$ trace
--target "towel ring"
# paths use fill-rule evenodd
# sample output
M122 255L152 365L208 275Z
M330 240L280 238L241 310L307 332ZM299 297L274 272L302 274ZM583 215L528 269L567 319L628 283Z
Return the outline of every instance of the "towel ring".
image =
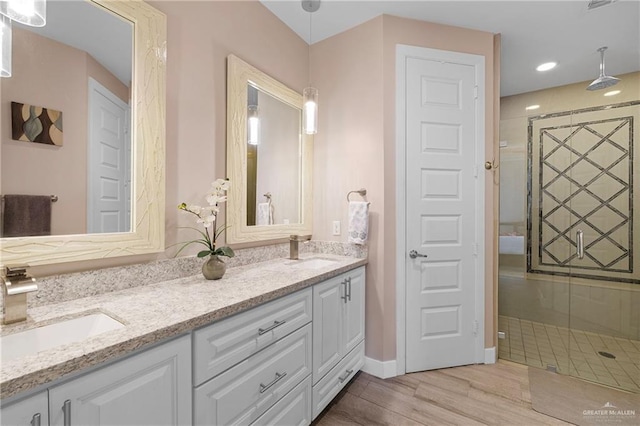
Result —
M367 194L367 190L363 188L361 189L348 192L347 197L347 201L350 202L350 196L352 193L356 193L363 197Z

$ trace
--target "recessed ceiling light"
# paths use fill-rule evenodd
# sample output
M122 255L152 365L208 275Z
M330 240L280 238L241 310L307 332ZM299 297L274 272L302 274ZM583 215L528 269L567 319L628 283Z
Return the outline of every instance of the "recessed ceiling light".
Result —
M606 96L613 96L618 94L622 92L619 90L614 90L612 91L607 92L603 95Z
M530 105L525 108L527 110L532 110L539 109L540 107L540 105L536 105L538 104L534 105Z
M553 69L558 64L555 62L548 62L540 65L535 69L538 71L547 71Z

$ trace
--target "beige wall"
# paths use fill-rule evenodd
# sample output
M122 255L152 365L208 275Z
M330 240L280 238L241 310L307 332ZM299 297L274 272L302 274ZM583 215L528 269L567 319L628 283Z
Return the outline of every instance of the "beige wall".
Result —
M307 44L262 5L254 1L193 2L177 1L160 1L150 3L166 14L168 23L167 102L167 146L166 241L167 247L178 242L194 239L193 231L175 229L179 226L194 226L193 220L176 209L180 202L203 203L205 193L214 179L226 176L226 57L232 53L289 87L301 93L308 80ZM174 256L176 247L166 250L166 256ZM194 246L190 254L198 249Z
M486 134L486 157L492 160L494 148L494 104L496 100L494 82L494 34L389 16L382 16L312 46L312 83L319 89L320 118L315 147L314 204L314 239L346 241L347 211L346 193L364 186L371 204L370 227L370 262L367 268L366 331L366 356L380 360L391 360L396 358L396 271L395 258L396 246L395 111L395 83L396 45L403 44L483 55L486 59ZM494 249L493 226L494 217L493 180L490 171L487 175L486 200L486 260L485 347L494 346ZM344 234L338 238L331 235L332 220L342 220Z
M86 197L87 121L88 77L94 78L126 102L129 98L129 89L87 53L23 29L13 27L13 51L12 78L2 78L1 124L2 156L2 193L33 194L56 194L60 200L52 206L52 235L86 233ZM12 140L10 110L12 101L58 110L63 113L63 147Z
M369 263L366 269L367 278L366 301L366 356L376 359L383 359L386 329L396 326L392 302L386 299L385 292L389 287L393 288L392 281L384 285L383 276L385 265L393 261L395 255L392 248L385 247L384 232L385 184L383 118L383 18L379 17L355 28L313 45L312 54L312 83L319 90L319 127L314 146L314 239L342 241L347 241L348 214L347 193L362 187L367 189L367 200L371 202L369 233ZM342 236L332 237L332 223L335 219L342 221ZM351 199L360 199L355 193Z
M148 2L167 15L167 52L166 189L166 252L158 254L122 257L101 260L36 267L32 268L35 277L145 262L174 256L177 249L175 243L194 239L193 231L176 228L195 225L185 214L178 211L177 206L181 201L204 203L204 195L213 179L226 176L226 57L232 53L300 93L308 83L307 44L262 5L256 1L163 1ZM198 247L193 247L190 251L186 250L181 255L194 254ZM220 219L224 223L224 213Z

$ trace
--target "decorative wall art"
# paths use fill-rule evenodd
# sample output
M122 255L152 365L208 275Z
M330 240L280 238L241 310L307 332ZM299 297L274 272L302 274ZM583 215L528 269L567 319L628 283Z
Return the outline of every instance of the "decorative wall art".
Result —
M63 146L63 135L62 112L50 109L21 103L11 102L12 124L12 139L22 141L27 141L58 146Z
M528 164L527 272L640 283L640 266L637 258L640 251L637 216L640 208L639 197L634 197L634 161L637 167L638 155L634 142L640 139L638 124L640 120L640 101L543 115L529 118L528 135L529 164ZM584 231L584 259L578 259L576 252L576 233L579 229Z

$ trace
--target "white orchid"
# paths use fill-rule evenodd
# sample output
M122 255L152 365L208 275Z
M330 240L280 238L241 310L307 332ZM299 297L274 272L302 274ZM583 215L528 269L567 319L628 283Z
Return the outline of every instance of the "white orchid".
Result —
M197 215L201 213L202 207L197 205L189 205L186 209L196 214Z
M215 206L219 203L226 202L228 196L224 196L213 193L209 193L208 195L207 193L206 199L209 205L211 206Z
M196 223L200 224L204 227L204 231L194 228L202 235L202 239L194 240L185 243L176 254L176 257L184 248L193 243L199 243L204 245L208 249L199 252L197 257L204 257L210 255L219 255L233 257L235 252L229 247L222 247L216 248L215 244L217 239L227 228L223 227L217 230L215 224L217 215L220 211L218 204L227 201L226 191L230 188L229 181L224 179L216 179L211 185L213 190L208 193L205 198L209 206L201 206L193 204L189 205L182 203L177 207L198 217ZM210 234L209 228L213 228Z
M230 181L225 179L216 179L215 181L211 183L211 185L213 189L216 194L221 194L227 191L230 187Z

